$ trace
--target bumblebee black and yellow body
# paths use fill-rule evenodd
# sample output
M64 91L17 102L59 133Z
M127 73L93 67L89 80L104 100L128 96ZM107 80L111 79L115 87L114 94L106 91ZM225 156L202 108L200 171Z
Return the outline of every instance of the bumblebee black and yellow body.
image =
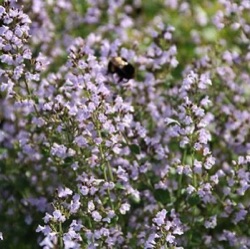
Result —
M108 64L108 72L111 73L116 73L120 78L121 79L129 79L127 80L134 78L135 70L133 66L129 63L128 64L127 60L121 57L112 57Z

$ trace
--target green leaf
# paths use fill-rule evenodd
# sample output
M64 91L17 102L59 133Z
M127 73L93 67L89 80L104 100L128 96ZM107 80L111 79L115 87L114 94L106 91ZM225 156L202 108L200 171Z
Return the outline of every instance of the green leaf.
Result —
M170 203L171 199L170 198L170 194L168 190L158 189L154 192L154 195L155 199L165 205L169 203Z
M129 147L132 153L136 154L140 154L141 152L140 147L139 146L135 144L131 144Z
M120 183L116 183L115 185L116 189L119 189L124 190L126 188Z
M188 199L188 203L192 206L198 205L201 201L199 196L198 195L194 195L189 198Z

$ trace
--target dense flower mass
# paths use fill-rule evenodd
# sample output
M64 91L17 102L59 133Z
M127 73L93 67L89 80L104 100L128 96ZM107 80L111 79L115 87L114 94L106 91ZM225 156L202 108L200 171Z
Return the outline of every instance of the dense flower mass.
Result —
M18 248L22 249L139 248L151 249L212 248L250 248L250 109L250 4L249 0L236 1L230 0L207 1L163 0L121 0L113 1L93 0L79 1L5 0L0 2L0 205L0 248Z

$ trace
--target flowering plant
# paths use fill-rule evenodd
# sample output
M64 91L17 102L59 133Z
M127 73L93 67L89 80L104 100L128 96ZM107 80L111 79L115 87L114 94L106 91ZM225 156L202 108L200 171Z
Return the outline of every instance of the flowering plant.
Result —
M1 2L0 11L0 184L1 201L0 206L0 248L42 248L46 249L103 248L219 248L250 248L249 215L250 157L250 93L249 89L250 75L250 35L249 0L188 1L182 0L131 1L127 0L109 1L76 1L6 0ZM133 73L127 76L126 65Z

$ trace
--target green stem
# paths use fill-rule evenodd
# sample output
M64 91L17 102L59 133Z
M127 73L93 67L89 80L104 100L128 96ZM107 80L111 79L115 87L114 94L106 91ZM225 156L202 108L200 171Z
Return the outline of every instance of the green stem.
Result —
M177 197L180 197L181 193L181 188L182 190L181 186L182 184L183 174L180 174L178 181L178 190ZM185 149L184 152L182 159L182 164L183 166L186 160L187 150L188 149Z
M30 90L27 82L26 79L24 80L26 91L28 92L29 98L33 95L32 94ZM37 115L38 117L39 115L39 113L35 104L33 104L34 109Z
M59 248L61 249L65 248L62 246L64 246L63 243L63 235L62 224L60 221L59 226Z
M197 176L194 172L193 177L193 185L196 189L197 187ZM194 151L192 152L191 161L191 166L193 170L194 156Z

